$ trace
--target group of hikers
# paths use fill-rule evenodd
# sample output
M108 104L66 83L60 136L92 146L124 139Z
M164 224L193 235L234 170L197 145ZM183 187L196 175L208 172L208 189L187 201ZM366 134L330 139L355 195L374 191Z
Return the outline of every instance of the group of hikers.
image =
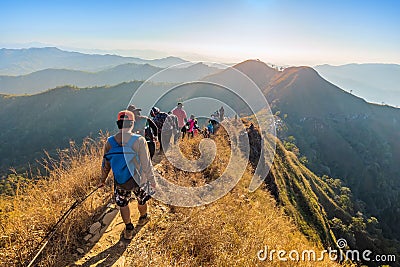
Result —
M135 119L134 127L132 131L145 137L149 150L151 159L153 158L156 148L156 140L160 143L159 154L161 154L169 148L171 139L172 137L175 145L181 136L183 140L187 135L187 139L193 137L198 133L202 133L204 137L210 137L213 133L218 124L220 119L216 119L213 113L205 128L201 130L198 124L198 121L192 113L188 119L186 111L183 108L182 102L178 102L176 107L172 111L166 112L161 111L158 107L153 107L150 111L150 117L141 115L141 109L131 105L126 110L133 112Z
M129 240L133 238L134 228L131 219L129 204L133 193L136 197L138 204L138 208L140 215L137 225L141 226L145 224L149 221L150 217L147 211L147 202L155 192L151 185L154 180L154 175L151 161L155 153L156 147L156 139L160 144L160 154L167 150L172 137L175 144L179 141L179 138L192 137L198 132L209 138L215 131L224 114L223 107L216 113L211 116L206 127L202 131L198 125L198 121L193 114L188 119L182 103L178 102L176 107L171 112L163 112L158 107L153 107L150 112L150 117L141 115L141 109L131 105L125 110L118 112L116 124L119 130L115 135L109 137L104 146L104 153L101 170L101 175L99 187L103 187L111 170L113 171L114 181L114 196L115 202L120 208L121 215L122 219L125 224L124 238Z

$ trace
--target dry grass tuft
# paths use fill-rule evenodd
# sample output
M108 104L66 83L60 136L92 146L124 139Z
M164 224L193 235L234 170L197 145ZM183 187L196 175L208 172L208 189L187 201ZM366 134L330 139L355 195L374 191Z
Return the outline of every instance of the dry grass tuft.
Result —
M267 245L269 249L301 250L308 249L323 250L317 244L310 242L276 204L268 191L261 187L251 194L247 189L253 172L250 165L237 186L225 196L212 204L196 208L186 208L168 207L166 211L152 220L140 233L140 237L133 239L124 254L127 266L256 266L260 265L283 266L333 266L337 264L326 259L322 262L305 261L285 263L277 260L271 261L259 262L256 253ZM0 249L2 266L20 266L26 264L29 256L45 234L76 199L80 199L92 190L97 181L102 153L102 142L95 142L88 139L79 151L73 147L62 155L62 159L57 164L51 163L54 169L49 171L50 176L28 185L14 197L0 197L0 213L1 238ZM73 212L57 233L54 239L43 253L39 266L64 266L71 254L75 244L79 243L80 233L87 229L93 218L110 198L110 189L106 188L99 191ZM187 186L201 185L217 178L225 169L230 158L229 139L224 131L220 131L214 138L217 145L217 157L208 169L200 173L190 173L176 170L165 159L160 162L165 177L176 183ZM192 151L196 151L200 138L195 138L183 143L181 149L186 156L192 155ZM162 207L162 203L152 200L151 205Z
M37 182L32 182L24 186L22 191L17 191L14 197L0 196L0 215L1 237L0 250L1 266L19 266L26 265L36 251L35 249L41 240L67 209L77 200L82 198L91 191L98 182L100 161L102 153L102 142L96 142L87 138L79 150L73 145L67 150L60 152L60 160L56 161L49 159L45 163L48 169L49 177L38 177ZM40 258L40 266L58 266L79 238L79 234L89 225L94 214L98 213L98 208L109 199L109 195L105 194L103 190L99 190L81 205L75 209L61 227L43 252L44 257Z
M282 209L276 206L276 202L265 188L260 188L251 194L247 189L252 176L252 169L249 165L243 177L235 188L224 197L209 205L195 208L184 208L170 207L169 212L156 222L151 222L143 236L151 236L151 242L144 244L140 242L135 243L136 247L130 250L128 256L129 266L256 266L264 265L273 266L334 266L339 265L326 258L323 262L314 261L286 262L279 261L275 252L273 261L267 260L263 262L257 258L257 252L267 245L269 249L284 249L288 252L293 249L300 251L313 249L318 253L324 249L320 246L308 240L299 230L291 219L285 215ZM211 166L216 169L224 170L231 152L227 149L228 137L224 131L220 131L214 138L217 142L218 157ZM202 179L195 174L175 172L173 181L183 181L193 179ZM184 154L189 153L193 147L200 142L196 138L185 142L183 152ZM164 160L160 163L164 166L168 166L168 162Z

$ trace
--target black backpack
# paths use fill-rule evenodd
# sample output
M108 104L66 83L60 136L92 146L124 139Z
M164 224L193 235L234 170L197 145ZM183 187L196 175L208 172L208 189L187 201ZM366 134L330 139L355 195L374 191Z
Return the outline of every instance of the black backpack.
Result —
M153 120L159 130L160 132L162 128L165 121L168 116L168 114L164 112L161 112L159 113L155 116Z

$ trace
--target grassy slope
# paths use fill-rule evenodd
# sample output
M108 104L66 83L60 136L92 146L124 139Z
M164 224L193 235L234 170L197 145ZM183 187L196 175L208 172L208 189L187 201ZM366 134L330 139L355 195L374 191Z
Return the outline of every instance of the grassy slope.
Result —
M264 187L252 193L248 193L247 186L252 176L250 166L243 178L235 188L225 196L212 204L196 208L180 208L168 207L163 217L145 227L144 233L149 242L133 241L126 250L126 260L130 265L177 266L197 266L201 265L212 266L246 266L259 264L256 253L266 245L271 249L301 250L308 249L322 250L322 240L318 240L318 235L308 239L301 233L294 222L279 208L271 195ZM50 178L28 186L13 198L1 198L0 202L2 235L0 252L5 265L18 265L28 259L28 255L61 214L78 198L90 190L91 178L98 177L101 156L98 144L92 144L80 152L73 153L64 159L62 164L50 173ZM94 195L68 219L44 253L41 264L45 266L62 266L71 260L71 250L80 240L79 233L85 230L93 219L93 215L103 208L109 196L110 188L105 188ZM229 142L225 134L221 133L216 137L219 160L215 160L210 167L214 173L224 168L223 162L230 155L226 147ZM201 175L184 173L170 168L165 160L160 163L163 171L168 170L167 177L185 182L191 180L203 183ZM331 266L335 264L326 260L325 262L300 262L298 266ZM191 153L198 139L182 145L182 151ZM282 266L281 261L267 262L274 266ZM283 174L282 165L277 164L275 168ZM154 199L149 206L162 205ZM283 165L285 161L284 157L280 161Z
M325 81L312 69L304 67L287 69L278 76L264 92L271 103L271 107L274 112L279 110L284 117L285 123L288 129L280 137L293 135L301 152L308 160L308 167L318 175L327 175L340 178L346 186L350 187L355 198L365 203L365 208L362 212L371 216L376 216L381 223L386 238L398 238L400 231L393 222L399 217L399 182L398 175L400 171L398 161L400 157L399 149L400 131L400 113L398 109L370 104L361 99L356 97Z

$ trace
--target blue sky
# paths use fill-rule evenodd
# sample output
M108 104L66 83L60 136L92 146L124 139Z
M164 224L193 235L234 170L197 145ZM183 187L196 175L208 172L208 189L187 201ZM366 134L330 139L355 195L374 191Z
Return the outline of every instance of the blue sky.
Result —
M258 58L264 61L284 65L343 64L353 62L361 63L365 62L400 63L400 1L310 1L306 0L298 1L275 0L257 1L138 1L61 1L1 1L0 16L0 46L5 47L16 47L34 43L46 44L88 52L109 52L151 58L169 55L179 56L193 60L211 60L227 62L235 62L251 58Z

